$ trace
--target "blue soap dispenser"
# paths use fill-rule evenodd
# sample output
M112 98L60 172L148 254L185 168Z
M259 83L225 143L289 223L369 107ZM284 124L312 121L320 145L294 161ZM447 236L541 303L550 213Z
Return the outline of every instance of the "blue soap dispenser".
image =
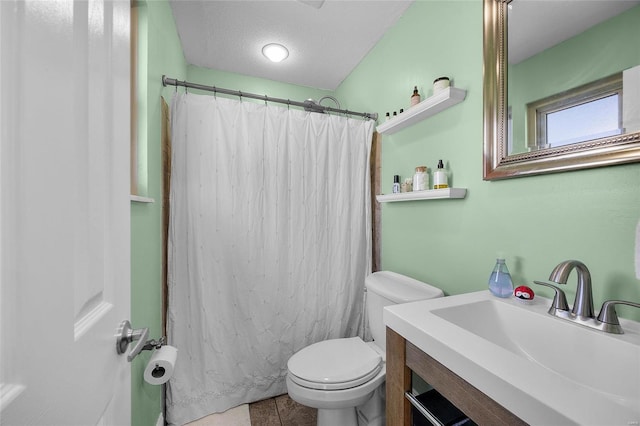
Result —
M497 297L506 298L511 297L514 289L511 276L505 262L504 256L499 254L495 265L488 282L490 292Z

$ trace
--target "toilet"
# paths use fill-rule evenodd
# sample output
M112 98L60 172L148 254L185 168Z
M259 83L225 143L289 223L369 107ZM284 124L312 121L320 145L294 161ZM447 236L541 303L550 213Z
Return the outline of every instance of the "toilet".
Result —
M334 339L318 342L304 348L292 355L287 364L288 370L286 382L290 398L303 405L318 409L317 426L381 426L385 424L384 408L385 404L386 342L386 332L383 320L383 306L440 297L444 296L442 290L411 278L389 271L380 271L369 275L364 282L367 290L366 310L373 341L368 343L358 337Z

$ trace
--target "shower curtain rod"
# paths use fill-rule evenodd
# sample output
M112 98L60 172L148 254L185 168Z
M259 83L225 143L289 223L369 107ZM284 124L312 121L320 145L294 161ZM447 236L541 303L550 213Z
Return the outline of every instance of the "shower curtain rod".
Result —
M368 119L377 120L379 114L375 113L357 112L329 107L320 105L310 99L304 102L292 101L288 99L269 97L265 95L260 95L210 86L184 81L180 81L176 79L167 77L163 74L162 79L163 86L173 85L177 87L179 86L229 95L261 100L268 102L280 103L304 108L305 110L315 112L332 112L363 117Z

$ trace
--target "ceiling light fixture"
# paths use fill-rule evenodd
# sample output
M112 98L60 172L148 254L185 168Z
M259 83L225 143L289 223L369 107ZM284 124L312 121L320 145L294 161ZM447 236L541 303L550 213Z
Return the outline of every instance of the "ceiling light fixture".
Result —
M262 50L263 55L273 62L280 62L287 58L290 52L282 45L275 43L271 43L264 46Z

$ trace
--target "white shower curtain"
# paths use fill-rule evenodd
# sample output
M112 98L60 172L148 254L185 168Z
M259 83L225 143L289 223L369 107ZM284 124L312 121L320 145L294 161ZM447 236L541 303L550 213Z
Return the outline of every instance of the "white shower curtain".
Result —
M364 279L371 269L369 155L374 122L215 97L176 93L172 102L172 165L169 246L169 275L168 338L180 352L167 392L167 420L172 424L181 424L237 405L285 393L286 362L294 352L318 340L358 335L363 323L363 299Z

